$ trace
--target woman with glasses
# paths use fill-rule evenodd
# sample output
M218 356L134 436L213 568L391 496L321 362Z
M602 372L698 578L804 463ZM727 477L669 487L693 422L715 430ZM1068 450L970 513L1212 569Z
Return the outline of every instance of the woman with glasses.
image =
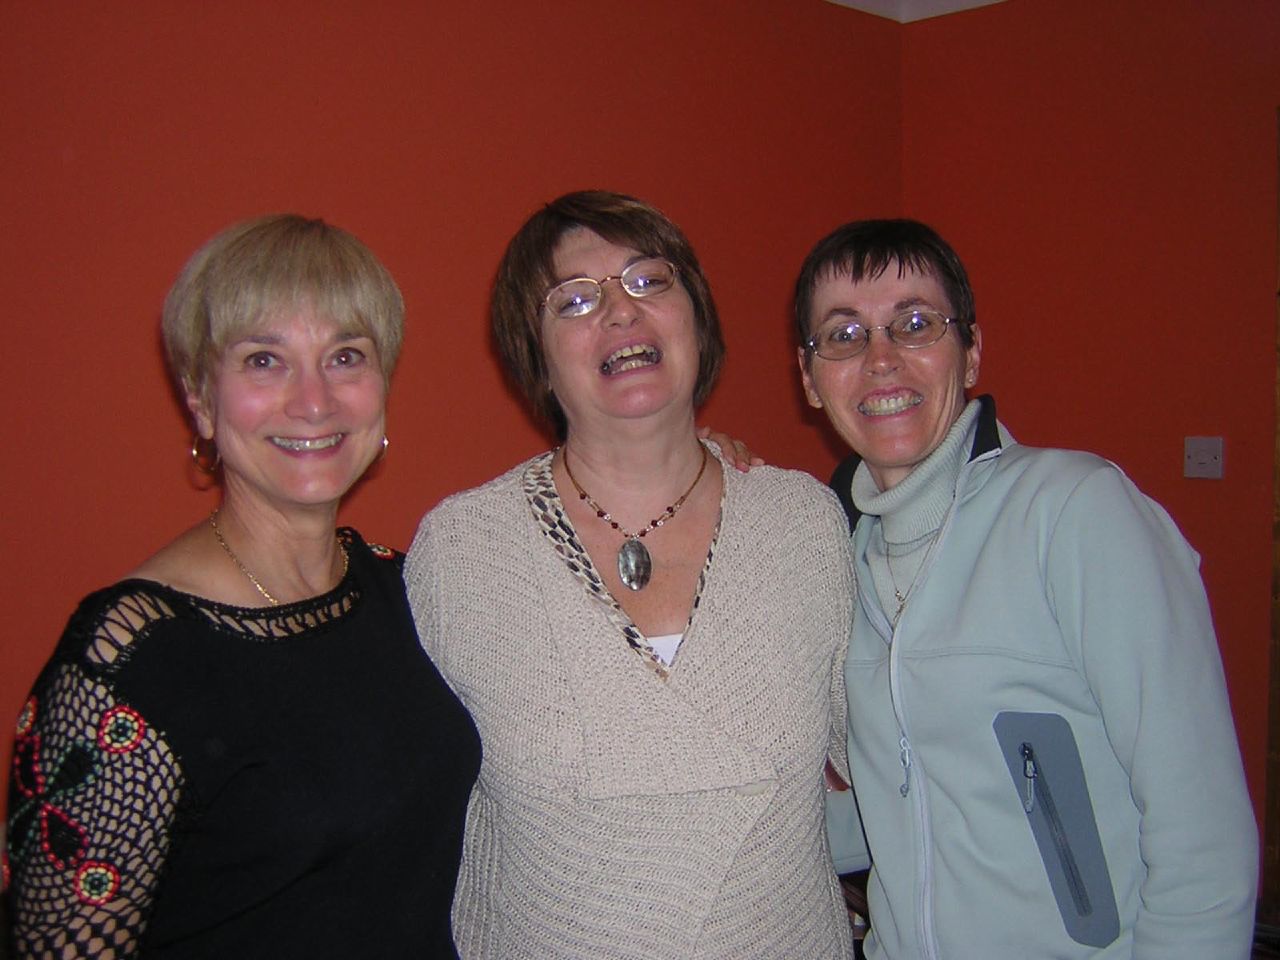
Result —
M824 761L844 770L842 665L853 602L844 521L835 498L802 474L762 468L743 476L695 436L694 413L714 384L724 350L710 289L686 237L663 214L641 201L604 191L563 195L530 217L510 243L499 267L490 309L493 331L508 372L534 409L554 424L562 443L483 486L452 497L425 517L410 552L405 578L422 640L475 718L483 740L482 771L472 795L452 925L463 958L671 958L837 958L851 955L849 926L827 849L822 820Z
M912 221L862 221L841 227L818 244L804 263L796 288L795 309L803 387L855 453L832 478L851 519L859 595L847 667L849 754L858 809L871 854L869 959L912 960L965 957L1139 958L1246 958L1252 934L1257 841L1215 639L1195 556L1162 508L1141 494L1113 464L1084 453L1021 447L996 419L992 398L965 399L978 380L982 346L967 275L956 253L930 228ZM832 823L833 847L847 840L860 856L863 834L848 794Z

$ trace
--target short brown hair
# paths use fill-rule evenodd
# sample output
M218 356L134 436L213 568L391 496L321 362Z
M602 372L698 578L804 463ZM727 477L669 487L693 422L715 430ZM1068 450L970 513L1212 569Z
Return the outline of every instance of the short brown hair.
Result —
M797 280L793 300L793 317L800 348L806 348L810 336L814 295L820 282L835 277L847 276L855 283L877 279L892 265L901 277L907 269L936 278L947 297L957 331L964 347L971 347L975 342L973 327L976 323L974 296L966 270L957 253L936 231L921 222L905 219L872 219L850 222L839 227L820 241L806 257ZM806 366L812 359L812 350L805 350Z
M562 409L550 390L542 335L541 312L546 293L557 281L553 264L556 247L567 233L579 228L589 229L610 243L627 246L646 256L665 258L676 266L678 279L692 300L700 366L693 400L696 407L704 401L715 384L725 351L713 296L691 245L679 227L652 205L632 197L608 191L592 190L569 193L554 200L532 215L509 242L498 268L490 304L491 330L505 370L539 415L549 419L563 438L566 426Z
M229 343L250 330L271 313L305 304L344 327L373 339L384 378L389 380L399 354L403 333L404 306L401 294L389 272L366 246L351 234L320 220L282 213L233 224L210 239L190 258L165 299L161 329L171 373L183 394L206 397L212 369Z

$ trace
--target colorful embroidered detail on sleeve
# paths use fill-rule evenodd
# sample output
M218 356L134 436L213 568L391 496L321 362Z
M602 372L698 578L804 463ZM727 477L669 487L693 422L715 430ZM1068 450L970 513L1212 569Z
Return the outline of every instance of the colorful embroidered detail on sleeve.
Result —
M130 956L146 922L168 845L182 781L178 763L162 737L134 707L116 701L110 689L75 665L63 664L47 671L18 717L12 767L6 859L6 881L17 956L93 957L94 944L106 942L120 946L117 956Z

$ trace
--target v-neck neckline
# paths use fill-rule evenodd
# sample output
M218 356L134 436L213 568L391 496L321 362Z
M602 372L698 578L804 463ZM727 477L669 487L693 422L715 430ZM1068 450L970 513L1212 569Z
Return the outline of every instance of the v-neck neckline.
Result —
M553 450L531 460L523 474L523 488L534 518L545 537L550 541L561 560L588 592L604 605L609 619L619 630L626 642L661 680L668 679L685 650L694 627L696 615L709 580L713 559L721 534L728 483L722 485L720 509L683 633L684 637L669 666L660 658L645 635L626 613L599 574L565 510L552 474ZM709 451L715 466L721 461Z

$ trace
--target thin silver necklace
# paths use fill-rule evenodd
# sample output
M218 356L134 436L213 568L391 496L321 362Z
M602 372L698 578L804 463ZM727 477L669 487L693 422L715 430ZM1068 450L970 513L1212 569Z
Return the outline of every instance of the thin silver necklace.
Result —
M217 520L221 508L211 511L209 519L216 540L238 569L251 583L261 595L272 606L280 606L280 601L271 594L239 558L226 541L218 525ZM338 537L337 541L342 557L342 571L339 581L346 576L349 566L349 556L346 547Z
M925 567L941 532L941 526L934 532L929 542L910 582L904 591L899 588L893 569L889 543L885 538L882 528L880 533L884 549L885 562L890 578L897 607L890 623L895 629L921 574Z
M706 469L709 457L705 447L699 444L702 455L700 469L687 490L658 516L652 520L642 529L634 533L627 531L593 498L583 489L574 476L569 464L567 447L561 447L563 465L567 475L579 496L596 514L602 520L623 535L624 540L617 553L617 568L620 580L631 591L643 590L650 582L652 570L652 558L641 539L668 521L679 511L698 484Z

